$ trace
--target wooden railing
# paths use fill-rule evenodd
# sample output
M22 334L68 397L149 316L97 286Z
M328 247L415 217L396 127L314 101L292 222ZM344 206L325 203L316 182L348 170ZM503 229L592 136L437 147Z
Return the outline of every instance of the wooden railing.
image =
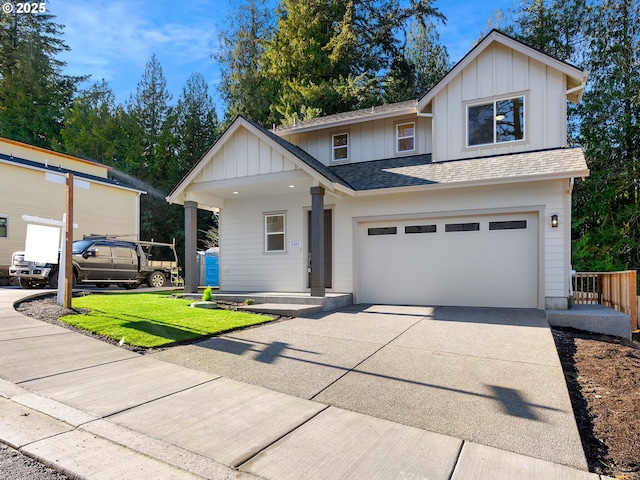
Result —
M636 289L637 275L635 270L619 272L578 272L573 279L573 299L575 304L600 304L609 307L626 314L631 318L631 330L637 330L639 326L637 317L639 297L637 297Z

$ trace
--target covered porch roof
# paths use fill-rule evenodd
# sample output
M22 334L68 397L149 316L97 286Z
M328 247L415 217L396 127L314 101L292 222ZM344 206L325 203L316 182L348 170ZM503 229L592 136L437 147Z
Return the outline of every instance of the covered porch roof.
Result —
M339 194L350 193L352 189L349 184L305 151L242 116L238 117L211 148L166 198L169 203L183 204L187 201L196 201L200 208L216 210L224 207L225 201L237 198L243 198L295 192L308 192L311 186L321 186L329 192Z

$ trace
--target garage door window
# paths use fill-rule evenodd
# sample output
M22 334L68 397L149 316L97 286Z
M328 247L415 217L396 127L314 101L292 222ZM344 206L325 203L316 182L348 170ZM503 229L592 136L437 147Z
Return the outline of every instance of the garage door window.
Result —
M9 236L8 235L8 218L6 217L0 217L0 238Z
M265 252L285 252L285 214L270 214L265 216Z
M368 235L370 236L387 235L396 235L397 233L397 227L377 227L373 228L368 228Z
M489 230L506 230L527 229L527 220L517 220L514 221L489 222Z
M431 233L436 233L437 229L437 225L416 225L412 226L405 226L405 234L410 234Z
M445 225L445 232L459 232L476 231L480 231L479 222L473 222L471 223L454 223Z

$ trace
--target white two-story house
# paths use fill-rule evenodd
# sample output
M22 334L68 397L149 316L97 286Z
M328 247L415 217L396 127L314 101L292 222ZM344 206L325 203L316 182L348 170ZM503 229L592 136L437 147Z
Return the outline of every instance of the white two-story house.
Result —
M374 303L544 308L569 308L571 259L571 194L575 178L589 175L581 148L567 148L567 101L579 102L588 73L550 57L494 30L464 57L429 93L417 100L326 116L270 130L239 116L166 200L185 205L187 248L186 289L196 291L189 258L195 259L196 208L220 211L220 291L306 292L323 297L328 292L353 293L354 303Z

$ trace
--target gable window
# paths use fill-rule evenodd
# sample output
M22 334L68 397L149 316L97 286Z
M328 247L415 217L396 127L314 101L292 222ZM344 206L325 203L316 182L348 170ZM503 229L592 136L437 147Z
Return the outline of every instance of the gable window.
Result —
M412 123L405 123L396 125L396 152L398 153L414 151L415 149L415 123L411 122Z
M478 105L471 105L467 107L468 132L468 146L508 142L524 139L524 96L514 98L497 100L490 103Z
M333 149L332 158L333 161L341 161L348 160L349 156L348 133L341 133L339 134L334 134L332 137L332 151Z
M0 238L9 236L8 235L8 218L6 217L0 217Z
M267 214L265 217L265 252L285 252L285 214Z

